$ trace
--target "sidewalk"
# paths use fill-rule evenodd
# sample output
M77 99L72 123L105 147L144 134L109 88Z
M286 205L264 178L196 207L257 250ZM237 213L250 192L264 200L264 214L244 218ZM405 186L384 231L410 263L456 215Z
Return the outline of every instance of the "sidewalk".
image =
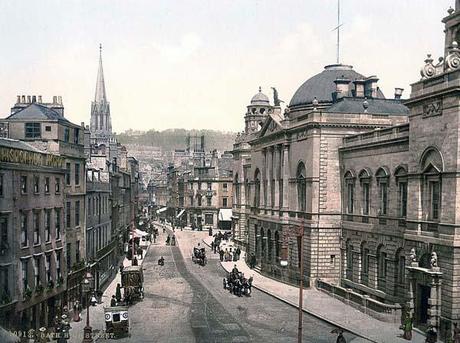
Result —
M121 283L121 276L118 270L115 277L106 289L103 294L101 303L94 306L90 306L89 309L90 325L92 328L93 337L94 341L104 337L105 326L104 307L109 307L112 295L115 295L117 283ZM80 313L81 320L78 322L70 321L71 329L69 330L70 336L69 343L81 343L83 339L83 330L86 325L87 308ZM143 255L143 259L138 259L139 264L141 267L152 245L160 245L162 240L157 238L157 243L151 242L147 247ZM124 267L131 266L131 260L129 260L125 257L123 263Z
M407 343L407 340L401 338L402 332L397 324L383 322L371 317L312 287L303 291L303 311L363 338L373 342L384 343ZM264 276L254 270L250 269L245 262L242 253L242 258L236 262L221 262L222 267L229 273L236 263L238 270L242 272L247 276L254 276L253 286L261 291L297 308L299 288L295 287ZM425 336L413 329L413 338L410 342L421 343L425 342ZM202 241L210 246L213 237L207 237ZM364 341L356 338L353 342Z

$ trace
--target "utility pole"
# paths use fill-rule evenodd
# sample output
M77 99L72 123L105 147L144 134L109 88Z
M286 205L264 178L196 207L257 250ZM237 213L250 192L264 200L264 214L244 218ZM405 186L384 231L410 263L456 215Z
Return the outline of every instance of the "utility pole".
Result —
M332 31L337 30L337 44L336 59L336 63L339 64L340 62L340 28L343 24L340 23L340 0L337 0L337 27L332 30Z

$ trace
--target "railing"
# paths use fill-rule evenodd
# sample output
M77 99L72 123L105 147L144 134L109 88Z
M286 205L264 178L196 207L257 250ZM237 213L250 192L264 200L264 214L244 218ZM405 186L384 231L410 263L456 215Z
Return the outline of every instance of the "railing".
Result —
M398 304L386 304L371 298L367 295L363 295L355 292L349 288L344 288L334 284L318 279L316 282L316 287L320 290L358 309L363 312L368 314L377 319L387 322L400 323L402 306Z

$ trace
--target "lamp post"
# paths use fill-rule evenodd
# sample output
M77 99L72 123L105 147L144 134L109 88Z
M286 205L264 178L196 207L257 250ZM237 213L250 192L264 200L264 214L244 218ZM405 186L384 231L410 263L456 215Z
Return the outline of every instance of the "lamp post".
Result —
M93 342L92 335L92 329L90 325L89 316L90 307L89 300L89 294L91 290L92 286L93 277L89 270L85 273L85 277L83 281L83 292L86 293L86 302L87 310L86 325L84 328L84 336L83 343L91 343Z
M303 244L304 228L304 224L302 220L301 226L298 229L297 238L300 238L300 247L299 245L300 253L300 259L299 263L300 267L300 275L299 296L299 300L298 311L299 309L298 318L298 343L302 343L303 318L303 309L302 311L303 303ZM287 255L288 251L285 238L283 240L281 251L281 255L280 264L283 267L288 267L288 262Z

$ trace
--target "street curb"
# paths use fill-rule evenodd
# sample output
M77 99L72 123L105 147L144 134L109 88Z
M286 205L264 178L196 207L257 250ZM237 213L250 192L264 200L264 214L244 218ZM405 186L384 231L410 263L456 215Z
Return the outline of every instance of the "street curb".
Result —
M319 319L330 324L349 332L357 336L365 339L371 342L376 343L382 343L374 339L356 331L354 329L350 329L341 324L340 324L321 315L311 311L302 307L302 311ZM298 304L295 304L285 299L270 292L262 287L253 284L253 287L268 295L269 295L289 305L298 309ZM221 268L228 272L222 264L220 261ZM202 241L209 247L211 246L203 239Z

